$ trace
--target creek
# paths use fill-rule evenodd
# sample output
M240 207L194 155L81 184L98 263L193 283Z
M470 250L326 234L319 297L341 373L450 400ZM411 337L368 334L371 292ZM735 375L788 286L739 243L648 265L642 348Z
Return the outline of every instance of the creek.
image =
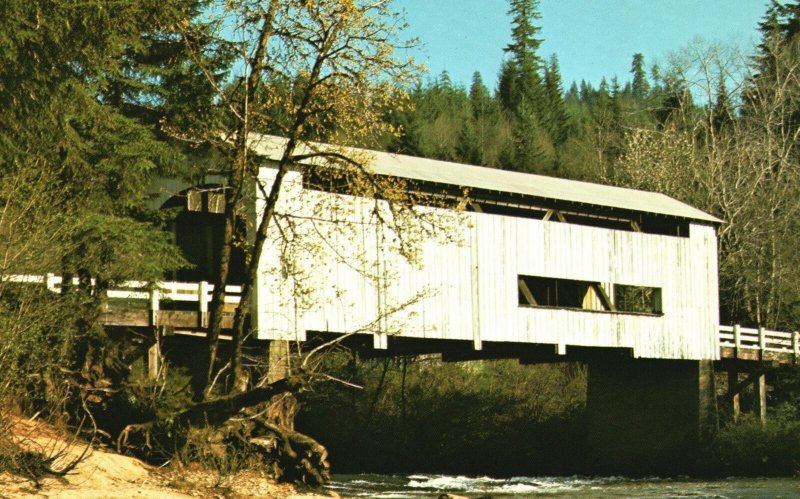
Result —
M556 497L677 498L800 498L800 478L740 478L736 477L714 480L704 480L684 478L674 479L651 478L635 479L620 477L527 477L499 478L425 474L399 475L362 474L358 475L335 475L327 488L345 498L367 497L372 498L435 498L446 493L473 498L511 498Z

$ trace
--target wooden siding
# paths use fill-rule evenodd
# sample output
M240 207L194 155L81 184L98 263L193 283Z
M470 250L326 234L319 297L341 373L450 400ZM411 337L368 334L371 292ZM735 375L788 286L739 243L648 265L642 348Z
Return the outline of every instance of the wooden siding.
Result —
M287 247L286 232L274 229L260 265L262 270L255 303L259 338L304 340L306 331L375 334L379 346L381 333L420 338L472 340L478 349L484 341L551 344L589 346L631 348L635 357L681 359L719 359L717 336L718 320L716 230L712 225L690 224L690 237L674 237L480 213L454 213L432 208L420 209L441 218L449 236L424 240L418 265L412 265L397 253L395 234L378 222L377 212L389 217L385 206L373 200L303 189L300 174L294 171L287 177L279 212L294 216ZM517 280L522 275L600 282L611 294L613 283L662 289L662 315L651 315L519 306ZM268 184L275 170L262 168L261 177ZM257 199L256 210L263 209L263 199Z

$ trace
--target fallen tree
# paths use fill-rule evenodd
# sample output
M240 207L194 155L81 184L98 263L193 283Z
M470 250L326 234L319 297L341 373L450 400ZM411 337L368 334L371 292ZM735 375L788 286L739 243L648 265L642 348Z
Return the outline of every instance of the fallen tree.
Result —
M305 376L295 375L261 387L194 404L180 412L141 423L129 424L120 433L116 440L117 451L121 453L131 453L151 459L171 459L185 455L202 439L201 447L208 444L211 454L217 450L223 453L239 453L253 464L269 467L274 477L282 481L301 482L310 485L321 485L329 479L329 466L326 449L312 438L270 421L269 406L282 396L298 394L308 382Z

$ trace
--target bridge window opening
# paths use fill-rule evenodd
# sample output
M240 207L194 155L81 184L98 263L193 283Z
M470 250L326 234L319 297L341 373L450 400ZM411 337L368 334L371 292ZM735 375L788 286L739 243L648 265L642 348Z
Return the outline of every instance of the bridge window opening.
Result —
M471 200L468 206L467 211L490 214L516 217L521 218L527 218L544 219L549 211L543 208L539 209L531 207L515 206L507 204L489 203Z
M662 292L661 288L615 284L614 289L614 304L617 310L622 312L652 314L660 314L663 312L662 303Z
M518 275L518 305L525 307L562 308L602 312L611 312L635 314L662 315L662 288L616 284L612 285L598 282L546 277Z
M599 311L613 311L614 307L601 283L588 281L520 275L518 279L518 297L520 306L564 308Z
M673 217L648 213L640 213L564 202L560 203L545 202L522 196L504 193L475 192L470 198L465 210L473 212L572 224L623 231L682 237L689 237L689 222ZM345 175L332 174L324 169L310 169L303 173L303 186L307 189L332 193L354 195ZM417 196L417 202L422 205L440 206L443 200L458 201L463 193L457 189L426 183L411 183L405 178L407 188Z

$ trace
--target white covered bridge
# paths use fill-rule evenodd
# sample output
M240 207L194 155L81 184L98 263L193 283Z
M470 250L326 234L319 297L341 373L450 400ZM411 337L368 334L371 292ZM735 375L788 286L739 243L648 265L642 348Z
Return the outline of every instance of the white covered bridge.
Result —
M374 348L385 348L402 339L450 340L470 343L471 349L479 352L489 344L537 344L562 354L577 346L625 349L637 358L670 359L719 359L716 218L667 196L648 192L378 152L345 151L366 160L379 178L398 179L409 189L454 199L467 191L466 209L458 211L447 207L417 206L417 221L391 211L386 202L348 194L345 189L318 182L314 164L300 165L285 178L278 212L282 214L262 259L253 313L257 338L305 341L309 334L343 334L372 335ZM190 186L164 182L160 201L178 194L188 211L213 213L221 204L213 191L192 190ZM272 162L279 160L285 140L262 136L252 145L255 151ZM403 240L418 249L416 265L401 255L397 224ZM193 243L198 264L212 260L206 244ZM260 179L268 186L277 169L268 165L260 169ZM202 238L203 231L189 230L190 239ZM260 210L264 198L256 195L255 209Z

